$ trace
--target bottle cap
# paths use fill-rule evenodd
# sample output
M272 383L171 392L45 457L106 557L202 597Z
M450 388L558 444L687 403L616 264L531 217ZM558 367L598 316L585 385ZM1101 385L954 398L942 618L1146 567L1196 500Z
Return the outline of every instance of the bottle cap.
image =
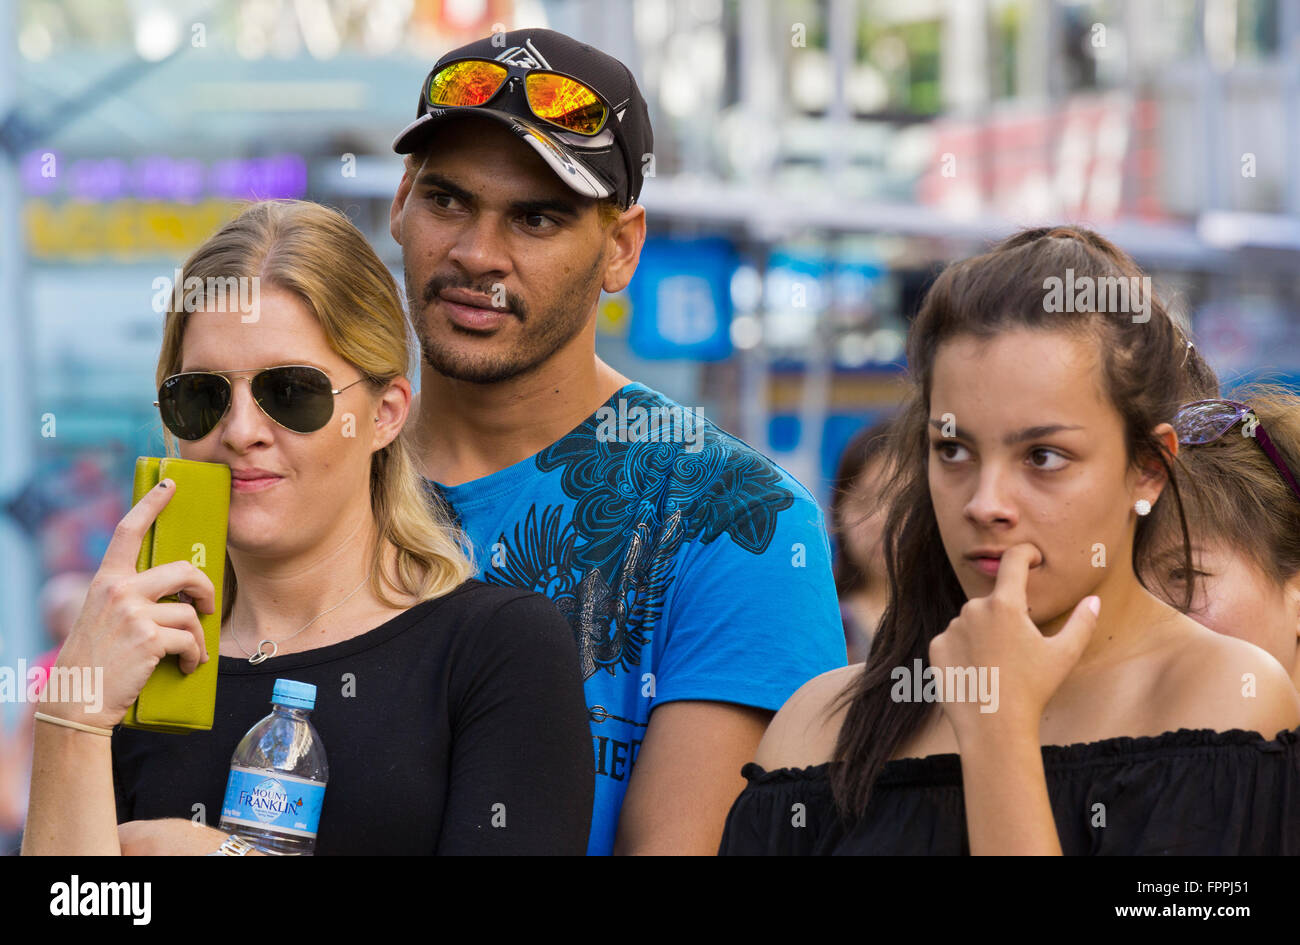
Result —
M313 684L287 679L276 679L274 684L272 702L288 707L310 709L314 708L317 687Z

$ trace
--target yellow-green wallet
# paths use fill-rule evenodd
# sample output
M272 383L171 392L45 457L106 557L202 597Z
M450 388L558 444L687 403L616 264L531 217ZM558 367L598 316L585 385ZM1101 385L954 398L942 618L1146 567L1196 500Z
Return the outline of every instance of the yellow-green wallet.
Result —
M215 712L228 518L231 492L230 466L168 457L139 457L135 465L132 506L162 479L173 479L176 492L144 536L136 566L137 572L177 560L190 560L211 579L215 592L215 613L199 615L210 658L193 672L185 675L180 669L178 655L163 657L122 721L127 727L161 732L182 733L212 729ZM179 599L173 595L162 599L171 603Z

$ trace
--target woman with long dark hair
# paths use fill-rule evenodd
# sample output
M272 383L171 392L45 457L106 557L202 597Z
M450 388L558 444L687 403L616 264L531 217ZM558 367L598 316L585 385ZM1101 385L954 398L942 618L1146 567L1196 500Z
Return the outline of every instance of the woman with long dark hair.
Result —
M949 266L932 287L910 332L907 361L914 389L898 420L886 548L891 598L867 663L824 674L804 685L775 717L745 774L750 782L729 814L722 853L1228 853L1300 852L1300 819L1285 806L1300 799L1296 738L1300 701L1277 660L1245 641L1214 633L1150 593L1139 578L1157 515L1178 517L1185 561L1191 557L1176 476L1177 437L1171 423L1181 402L1217 395L1217 382L1127 254L1088 230L1062 226L1018 233L986 254Z

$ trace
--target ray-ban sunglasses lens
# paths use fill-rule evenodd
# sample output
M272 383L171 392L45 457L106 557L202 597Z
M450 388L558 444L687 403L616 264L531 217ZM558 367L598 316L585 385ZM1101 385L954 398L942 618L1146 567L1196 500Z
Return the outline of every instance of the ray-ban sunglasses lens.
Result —
M215 427L228 408L231 400L231 385L227 378L219 374L185 373L168 377L159 388L157 404L164 424L176 437L186 440L200 440Z

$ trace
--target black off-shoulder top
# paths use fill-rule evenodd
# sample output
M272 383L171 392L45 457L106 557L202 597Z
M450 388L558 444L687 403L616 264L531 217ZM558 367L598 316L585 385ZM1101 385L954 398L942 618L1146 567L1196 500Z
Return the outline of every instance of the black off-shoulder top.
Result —
M1300 854L1300 732L1300 727L1267 740L1256 732L1182 729L1150 737L1122 737L1084 744L1045 746L1042 751L1049 797L1063 852L1068 855L1171 855ZM943 754L886 763L862 818L843 824L835 811L829 778L834 761L802 769L785 768L769 771L751 762L741 770L748 783L729 811L719 855L969 855L959 755Z

